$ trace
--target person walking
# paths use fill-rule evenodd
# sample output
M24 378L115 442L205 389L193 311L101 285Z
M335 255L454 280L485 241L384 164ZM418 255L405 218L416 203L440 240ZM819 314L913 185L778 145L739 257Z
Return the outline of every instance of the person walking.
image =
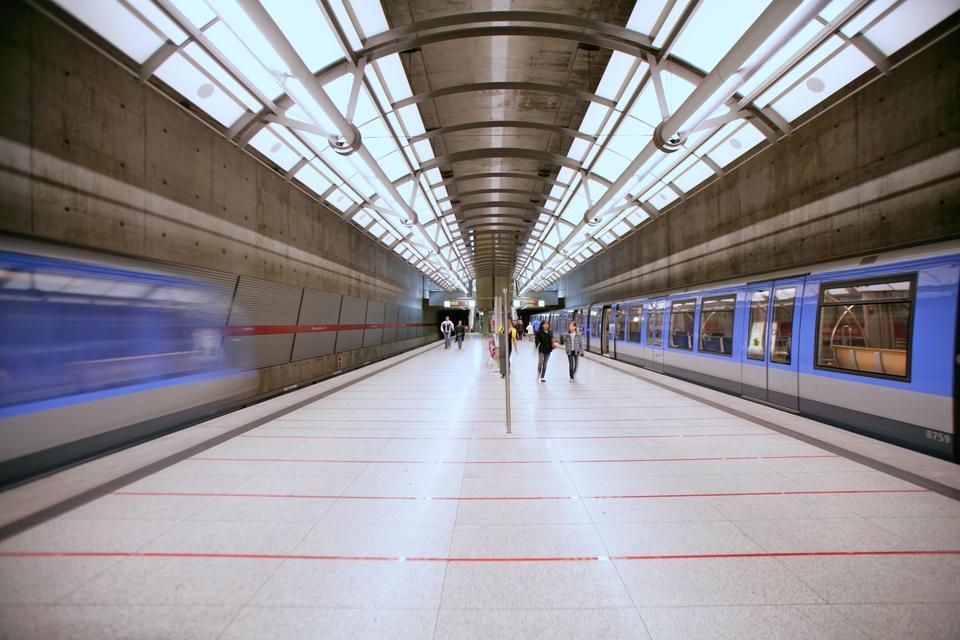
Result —
M460 320L455 328L455 339L458 345L458 349L462 349L462 346L465 336L466 329L464 325L462 320Z
M577 371L579 359L583 352L583 339L582 335L578 333L576 324L572 322L568 325L568 330L563 340L568 360L570 381L573 382Z
M444 337L445 349L449 349L451 342L451 335L454 330L454 326L448 315L441 324L440 329Z
M535 335L535 342L538 352L538 375L541 382L545 382L545 374L549 357L555 345L549 321L543 321L539 329Z
M527 325L526 330L526 334L532 338L534 337L535 331L534 324L532 321Z

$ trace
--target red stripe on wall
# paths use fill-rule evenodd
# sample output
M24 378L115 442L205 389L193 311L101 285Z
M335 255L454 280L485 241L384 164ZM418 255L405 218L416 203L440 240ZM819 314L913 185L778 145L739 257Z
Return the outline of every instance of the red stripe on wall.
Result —
M371 324L320 324L286 325L236 326L222 327L223 335L234 336L269 335L326 332L399 328L412 328L433 326L433 323L375 323Z

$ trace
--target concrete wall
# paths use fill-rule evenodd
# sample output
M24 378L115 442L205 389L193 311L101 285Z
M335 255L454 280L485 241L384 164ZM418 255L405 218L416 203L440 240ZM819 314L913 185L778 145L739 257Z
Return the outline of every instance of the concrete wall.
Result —
M568 306L595 301L611 300L723 279L812 264L836 258L943 239L960 234L960 57L960 34L954 33L894 69L892 73L865 87L733 171L709 185L566 276L562 283Z
M421 308L424 280L419 272L237 146L195 116L44 15L17 0L0 4L0 187L0 231L164 262L195 266L407 306ZM264 369L262 390L281 387L333 371L333 356ZM435 335L344 353L344 367L379 358L435 339Z

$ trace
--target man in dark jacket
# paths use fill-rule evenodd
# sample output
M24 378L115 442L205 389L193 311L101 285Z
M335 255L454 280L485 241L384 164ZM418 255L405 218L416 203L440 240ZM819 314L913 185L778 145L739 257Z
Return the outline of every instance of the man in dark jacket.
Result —
M535 342L538 352L538 375L541 382L545 382L545 374L549 357L555 345L549 321L542 321L540 328L535 335Z
M455 339L458 345L458 349L462 349L463 341L465 337L465 327L462 320L460 320L455 328Z

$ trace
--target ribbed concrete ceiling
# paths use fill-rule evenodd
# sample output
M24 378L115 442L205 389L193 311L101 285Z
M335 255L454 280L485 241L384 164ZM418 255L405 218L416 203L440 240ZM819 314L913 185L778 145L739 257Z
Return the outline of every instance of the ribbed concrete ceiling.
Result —
M572 40L532 35L485 35L419 45L400 54L425 126L429 134L449 198L468 249L472 249L477 277L514 274L518 254L530 235L560 169L558 157L565 157L610 57L610 50ZM448 17L468 23L470 14L502 10L544 12L624 26L633 8L634 0L511 0L431 1L386 0L383 4L391 29Z

